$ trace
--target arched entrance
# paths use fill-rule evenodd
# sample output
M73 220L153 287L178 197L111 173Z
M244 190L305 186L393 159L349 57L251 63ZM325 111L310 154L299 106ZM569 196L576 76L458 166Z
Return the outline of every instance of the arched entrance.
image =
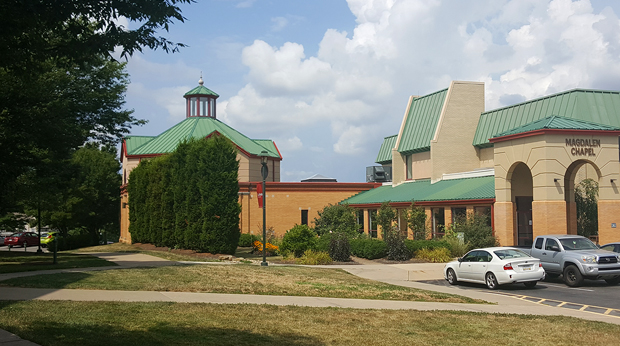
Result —
M531 246L533 239L532 206L533 198L533 181L531 172L528 166L522 162L517 162L511 168L508 175L508 179L511 189L511 198L514 208L514 244L521 246Z
M582 159L573 162L566 170L564 180L565 192L564 194L567 207L566 211L567 219L567 234L578 234L578 217L576 200L575 195L575 190L577 185L584 180L591 179L598 184L601 178L601 172L596 164L588 160ZM598 233L598 230L592 230L592 233Z

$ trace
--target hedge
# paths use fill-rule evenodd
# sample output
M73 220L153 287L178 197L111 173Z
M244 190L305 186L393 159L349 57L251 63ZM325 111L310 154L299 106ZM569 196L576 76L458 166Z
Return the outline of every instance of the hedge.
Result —
M195 250L201 252L234 254L240 238L239 222L240 206L238 202L238 165L236 148L227 138L215 135L205 140L191 140L181 143L174 152L151 160L144 160L131 172L128 185L130 230L132 241L170 247Z
M368 259L376 259L384 257L387 255L387 247L386 243L382 240L374 239L350 239L350 246L351 254L357 257Z
M406 239L405 244L414 256L419 250L424 249L433 250L437 249L444 248L451 250L450 244L444 240L414 240Z

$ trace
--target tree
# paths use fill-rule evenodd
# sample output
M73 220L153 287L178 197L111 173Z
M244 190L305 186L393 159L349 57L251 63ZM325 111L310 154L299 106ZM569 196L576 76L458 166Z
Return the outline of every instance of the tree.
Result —
M589 178L581 181L575 188L575 199L577 215L577 234L587 237L598 234L598 205L597 205L599 185L595 180Z
M125 58L144 47L174 52L184 44L172 42L156 34L158 29L168 30L173 21L184 21L178 4L190 3L194 0L3 0L0 4L0 113L0 214L17 210L19 199L18 177L40 169L47 162L69 160L72 151L90 140L105 144L117 143L130 127L144 123L132 117L130 111L122 110L124 94L128 82L123 65L113 60L110 55L118 47ZM137 25L137 29L130 29L119 24L122 17Z
M428 230L426 222L427 216L423 207L419 207L415 206L415 202L412 202L410 209L407 212L406 216L408 228L412 230L414 240L422 240L427 239L428 234Z
M377 223L381 226L383 237L387 246L387 258L390 260L403 261L411 258L411 253L406 246L405 241L406 235L402 233L396 224L398 214L390 205L389 201L383 202L377 214Z
M332 233L343 233L350 237L354 237L360 234L358 232L359 227L357 221L354 208L353 208L347 204L329 204L320 211L318 211L318 217L314 219L315 228L315 232L320 236Z
M121 183L120 168L119 162L116 158L115 147L99 147L95 144L90 143L74 152L70 161L66 162L63 174L54 174L50 176L55 179L64 178L63 182L51 182L49 186L41 187L49 180L41 180L36 176L32 182L34 188L39 187L37 191L33 193L31 198L25 200L26 211L35 218L41 210L41 222L60 231L63 236L67 236L70 229L85 229L90 236L91 244L98 244L100 231L118 233L119 223L119 204L120 200L119 187Z
M136 51L141 52L143 47L155 49L160 48L167 52L173 52L184 46L182 43L174 43L156 33L160 29L168 30L173 21L185 22L178 4L192 4L193 0L7 0L3 0L0 5L0 67L25 70L31 66L50 59L65 58L71 63L82 63L91 61L92 57L108 55L120 47L122 57L130 56ZM121 17L138 26L134 29L123 26Z

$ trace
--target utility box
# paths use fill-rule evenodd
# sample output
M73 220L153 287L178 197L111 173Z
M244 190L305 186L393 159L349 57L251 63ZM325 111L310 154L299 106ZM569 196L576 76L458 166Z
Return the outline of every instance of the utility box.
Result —
M392 181L392 171L391 167L387 166L370 166L366 168L366 182L388 182Z

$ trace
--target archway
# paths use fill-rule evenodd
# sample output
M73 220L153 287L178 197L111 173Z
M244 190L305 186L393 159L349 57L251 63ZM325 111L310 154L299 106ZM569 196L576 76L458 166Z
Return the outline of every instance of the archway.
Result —
M584 180L588 179L592 179L598 184L601 178L601 172L597 165L588 160L582 159L573 162L567 169L564 178L564 183L565 189L564 193L567 209L566 208L567 222L567 230L568 234L578 234L578 213L575 195L575 189L578 184ZM592 233L598 233L596 226L592 231ZM597 218L596 212L595 210L593 218Z
M533 180L530 168L524 162L518 162L513 165L508 173L507 179L510 185L511 197L511 201L513 204L514 221L513 230L514 244L521 246L531 246L533 239L532 206L533 198Z

